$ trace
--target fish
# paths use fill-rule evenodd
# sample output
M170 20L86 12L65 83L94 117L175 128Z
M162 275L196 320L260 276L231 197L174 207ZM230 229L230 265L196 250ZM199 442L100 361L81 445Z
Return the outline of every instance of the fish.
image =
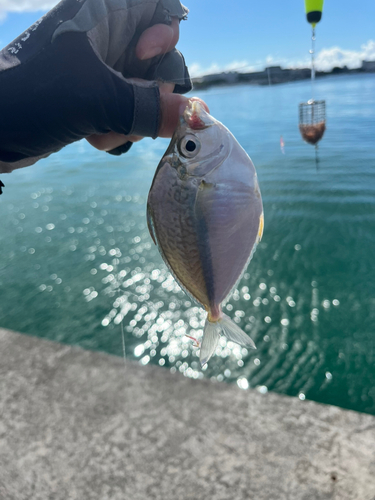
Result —
M200 351L200 361L202 368L214 354L222 334L230 341L249 348L256 348L252 339L221 310L245 271L263 234L264 219L262 200L255 168L249 156L226 127L207 112L199 101L189 100L169 145L156 170L148 196L147 207L147 223L152 238L171 273L183 290L206 310L207 314Z

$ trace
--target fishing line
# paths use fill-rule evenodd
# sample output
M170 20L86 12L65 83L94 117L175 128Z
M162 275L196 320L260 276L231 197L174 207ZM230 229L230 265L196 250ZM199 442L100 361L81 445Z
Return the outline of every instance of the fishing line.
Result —
M312 97L311 102L315 101L314 100L314 92L315 72L315 39L316 41L315 32L315 27L312 27L312 32L311 43L312 43L310 51L311 57L311 87Z
M120 327L122 342L122 347L124 363L124 367L125 369L127 364L126 357L126 347L124 327L123 323L124 319L121 312L121 307L119 313L122 317L121 318ZM170 37L170 41L167 46L167 50L162 56L158 62L155 70L155 74L162 63L166 55L173 49L172 42L175 33L171 33ZM118 297L125 296L129 297L131 295L137 297L136 293L130 292L123 292L119 287L117 291ZM160 80L156 80L161 83L174 83L174 84L182 82L183 83L185 82L185 78L179 78L172 82L167 82ZM145 301L145 305L147 305L152 311L153 309L156 313L153 302L149 301ZM119 272L118 270L118 266L116 263L115 269L117 276Z
M127 364L126 359L126 348L124 331L123 324L123 317L121 317L120 327L122 342L122 349L124 364L124 372ZM116 274L116 277L120 276L119 275L118 265L116 262L114 265L114 270ZM118 286L117 293L117 297L120 297L121 291L120 286ZM121 313L121 308L120 310L120 315ZM117 282L118 282L117 278L116 281Z
M126 355L125 338L123 324L123 319L122 317L120 325L121 329L122 339L123 355L125 368L126 368Z

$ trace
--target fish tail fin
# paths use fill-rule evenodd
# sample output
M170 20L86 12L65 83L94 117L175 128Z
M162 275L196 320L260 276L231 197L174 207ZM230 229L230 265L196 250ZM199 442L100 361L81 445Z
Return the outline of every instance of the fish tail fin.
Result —
M221 334L223 334L228 340L248 348L256 349L255 342L237 325L226 315L222 314L220 320L216 322L212 322L207 319L206 320L204 328L203 339L200 350L200 362L202 367L207 363L214 353L217 347Z
M255 343L253 341L243 330L230 319L227 315L223 314L223 316L219 323L220 327L221 327L222 333L228 340L241 345L248 348L256 349Z
M214 353L218 344L220 338L221 328L219 323L215 322L210 322L207 318L206 320L204 328L203 338L200 350L200 362L202 367L207 363Z

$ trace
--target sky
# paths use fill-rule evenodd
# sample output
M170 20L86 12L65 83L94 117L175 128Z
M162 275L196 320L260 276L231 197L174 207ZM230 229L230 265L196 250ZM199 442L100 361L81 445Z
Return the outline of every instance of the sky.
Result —
M192 76L232 70L247 71L257 71L271 65L280 65L284 67L309 67L311 38L311 27L306 20L303 0L187 0L182 2L190 9L188 21L181 22L179 48L184 55ZM329 70L336 66L360 67L362 59L375 60L375 0L325 0L322 19L316 29L316 68L323 70ZM54 0L0 0L0 48L9 43L58 2Z

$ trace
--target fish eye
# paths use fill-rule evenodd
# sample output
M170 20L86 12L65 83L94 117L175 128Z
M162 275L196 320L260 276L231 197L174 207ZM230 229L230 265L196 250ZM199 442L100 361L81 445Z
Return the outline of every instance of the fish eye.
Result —
M197 155L200 149L201 145L198 139L193 135L189 134L184 137L180 140L179 147L179 153L186 158L191 158Z
M186 143L185 147L187 151L192 152L196 149L196 145L194 141L190 140L189 139Z

